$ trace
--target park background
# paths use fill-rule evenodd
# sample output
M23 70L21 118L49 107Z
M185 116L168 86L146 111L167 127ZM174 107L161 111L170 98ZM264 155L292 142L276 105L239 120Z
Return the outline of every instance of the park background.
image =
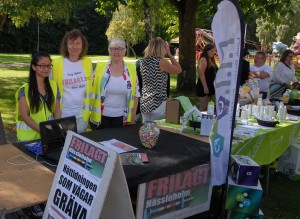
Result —
M196 37L195 31L197 27L209 30L213 16L217 9L218 0L207 1L191 0L165 0L157 1L153 0L119 1L86 1L80 0L54 1L50 2L46 0L34 1L19 0L21 1L4 1L0 3L0 106L5 128L8 133L15 134L15 101L14 94L18 87L27 81L31 53L37 50L43 50L51 53L52 58L58 57L60 40L67 31L76 28L80 29L89 41L89 56L95 62L108 60L108 39L116 36L125 38L128 46L126 60L134 61L141 57L149 39L153 36L160 36L169 42L179 36L180 44L173 44L174 51L178 46L180 50L179 61L184 71L178 78L174 75L171 79L171 96L185 95L190 97L194 104L199 105L195 96L196 68L195 49ZM239 2L244 13L244 19L246 26L246 48L253 52L260 49L270 52L272 43L280 41L289 46L294 43L293 37L300 31L297 20L300 14L300 1L292 0L248 1L244 0ZM270 194L264 194L261 208L267 218L300 218L299 204L300 200L300 184L287 178L276 171L276 163L271 170L270 189ZM219 189L214 189L212 204L212 209L207 215L215 215L219 206ZM250 62L254 61L249 57Z

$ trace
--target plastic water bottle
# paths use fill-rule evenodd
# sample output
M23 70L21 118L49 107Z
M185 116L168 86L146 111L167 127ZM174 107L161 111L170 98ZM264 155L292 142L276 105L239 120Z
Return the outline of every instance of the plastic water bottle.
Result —
M209 101L208 103L207 112L208 115L214 115L214 102L213 101Z
M277 116L278 121L281 122L284 120L284 109L282 105L279 105Z
M258 98L257 101L257 106L263 106L262 98Z
M290 96L290 91L288 90L286 90L282 97L282 100L284 104L288 104Z

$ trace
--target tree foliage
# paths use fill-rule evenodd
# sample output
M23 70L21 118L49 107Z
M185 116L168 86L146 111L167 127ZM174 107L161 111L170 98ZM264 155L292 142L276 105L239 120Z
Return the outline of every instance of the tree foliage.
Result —
M66 24L64 20L60 20L53 22L42 23L37 19L32 18L26 26L17 28L15 26L9 18L2 28L4 29L0 33L0 52L21 53L31 53L37 49L38 31L39 26L39 50L43 50L53 54L58 54L59 52L60 41L66 32L74 28L80 29L81 31L86 37L88 41L88 54L100 54L107 55L107 39L105 32L109 23L110 17L100 16L99 13L95 12L95 5L87 5L71 10L69 17L69 22Z
M87 1L81 0L63 0L65 1L57 0L29 0L31 1L25 0L3 0L0 6L1 23L0 30L1 30L5 22L7 17L9 17L15 25L17 27L23 27L24 25L29 23L32 18L38 18L41 23L62 19L68 22L71 9L87 4Z
M270 45L274 42L279 41L283 42L284 44L291 45L293 37L298 33L300 29L298 25L298 21L300 14L300 4L298 0L293 0L289 6L287 6L285 10L290 12L289 13L275 12L273 17L275 22L271 22L264 17L257 18L257 25L256 34L259 39L263 44ZM280 23L277 23L277 20L280 20Z
M128 48L132 48L132 45L135 45L145 38L144 23L140 20L139 20L134 11L132 8L120 4L117 11L114 12L113 15L112 19L106 32L108 39L111 39L117 37L125 38ZM135 56L136 56L134 50L132 50Z

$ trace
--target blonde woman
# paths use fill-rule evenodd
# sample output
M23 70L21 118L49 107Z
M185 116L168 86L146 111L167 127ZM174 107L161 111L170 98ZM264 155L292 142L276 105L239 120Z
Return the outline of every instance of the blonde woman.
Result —
M168 73L173 74L178 74L182 71L181 67L172 54L171 54L169 45L162 38L158 37L153 37L150 41L144 52L144 57L140 63L140 68L143 86L142 91L141 102L140 100L143 122L157 120L165 118L165 112L167 96L167 91ZM165 59L165 54L169 57L171 62Z
M126 44L123 38L115 38L110 41L108 49L110 57L110 62L99 62L96 67L95 72L95 77L93 82L91 112L90 125L93 130L106 128L127 126L126 125L135 123L136 110L138 103L138 99L140 96L139 86L137 76L135 63L125 63L123 59L126 52Z

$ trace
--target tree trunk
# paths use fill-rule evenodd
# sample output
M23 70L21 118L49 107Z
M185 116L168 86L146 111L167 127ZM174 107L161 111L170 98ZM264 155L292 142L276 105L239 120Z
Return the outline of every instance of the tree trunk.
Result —
M199 3L199 0L183 0L179 1L175 0L168 0L178 9L179 19L179 62L183 70L181 74L177 78L177 92L194 92L196 87L196 65L195 42L196 14Z
M151 16L149 11L149 7L150 7L147 1L148 0L143 0L143 10L145 26L146 40L147 44L149 42L152 37L152 25Z
M2 31L4 25L7 19L7 14L1 14L0 17L0 31Z
M134 57L137 59L137 56L135 51L132 46L128 43L126 43L126 55L127 57L131 57L131 52L132 52Z

